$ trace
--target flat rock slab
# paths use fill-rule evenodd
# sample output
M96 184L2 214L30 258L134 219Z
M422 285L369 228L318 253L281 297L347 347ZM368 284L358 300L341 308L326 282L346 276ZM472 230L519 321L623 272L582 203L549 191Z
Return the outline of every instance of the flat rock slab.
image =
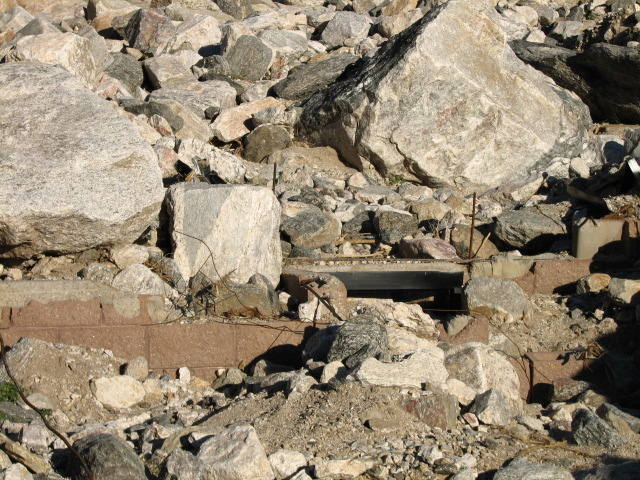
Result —
M174 258L184 278L192 278L199 270L214 282L225 276L229 282L245 283L256 273L263 275L274 285L278 284L281 271L282 255L279 235L280 221L280 205L269 188L243 185L218 185L181 183L170 188L168 202L171 218L170 228L174 250Z
M3 127L0 140L0 218L0 257L25 257L44 252L68 253L134 241L156 218L164 195L161 174L154 151L141 137L133 125L118 115L108 103L84 88L80 81L58 66L18 62L0 66L0 123Z

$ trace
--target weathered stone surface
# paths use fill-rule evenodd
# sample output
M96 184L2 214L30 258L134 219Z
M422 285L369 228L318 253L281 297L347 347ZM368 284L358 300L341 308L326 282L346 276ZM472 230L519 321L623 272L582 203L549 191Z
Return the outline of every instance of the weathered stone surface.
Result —
M202 265L202 272L216 282L228 274L228 280L239 283L246 283L253 274L260 273L277 286L281 271L282 256L279 236L280 206L270 189L262 187L197 184L183 184L170 187L168 205L171 217L172 241L174 245L174 257L185 279L192 278Z
M418 222L415 216L407 212L401 212L390 210L380 210L376 212L373 223L376 231L380 237L381 241L390 245L398 243L403 237L415 234L418 228Z
M161 278L146 266L141 264L133 264L128 266L115 276L112 282L112 287L120 290L138 294L158 295L168 297L174 297L176 292Z
M165 480L201 480L203 477L204 466L201 460L191 453L188 452L181 449L177 449L169 455L165 464L162 479Z
M144 465L137 456L134 450L128 445L126 441L114 435L106 434L91 434L73 443L74 447L86 462L97 480L146 480ZM77 470L74 478L77 480L86 479L85 473L76 465Z
M147 54L155 56L166 51L168 45L176 32L176 28L168 17L153 9L143 8L134 13L130 19L123 33L130 46L139 50Z
M18 40L14 48L9 54L7 58L9 62L25 61L39 62L52 65L60 65L80 80L87 88L91 88L95 83L103 65L94 50L90 48L90 41L76 34L58 32L60 33L46 33L39 35L26 36ZM106 48L102 53L106 56Z
M608 294L616 303L627 304L633 303L634 304L640 303L640 281L632 279L616 278L612 278L609 283L607 290Z
M407 258L421 258L448 259L450 260L459 258L454 247L447 242L438 238L417 238L408 240L402 239L399 245L399 250L402 257Z
M263 447L260 442L254 428L248 425L241 425L227 428L202 444L197 456L205 465L203 480L272 480L275 476Z
M213 47L221 42L222 38L222 33L218 21L212 15L207 15L195 14L181 23L177 28L175 33L169 42L167 47L168 51L175 51L184 49L189 50L193 50L203 55L208 53Z
M330 49L344 45L350 40L355 43L367 37L372 22L369 16L346 11L340 11L329 21L322 33L322 40Z
M283 233L287 236L293 245L302 247L315 248L330 244L337 240L341 232L341 224L333 214L321 210L317 207L313 205L303 204L299 204L299 208L294 211L290 210L285 212L285 214L291 213L292 217L288 215L283 219L281 228Z
M0 480L33 480L33 476L21 463L17 463L8 467L1 472L0 473Z
M457 418L460 413L460 409L456 397L441 390L439 387L432 384L428 386L426 391L414 396L402 400L401 405L404 409L415 415L419 420L433 428L438 428L445 430L456 428L457 424Z
M121 270L133 264L144 264L149 258L149 253L148 249L140 245L132 244L134 245L122 245L114 247L110 251L110 258Z
M145 392L141 383L137 380L127 375L112 377L103 377L95 379L92 383L92 390L97 400L105 406L111 408L128 408L133 406L140 402L144 399Z
M600 446L610 449L618 448L625 443L625 439L609 424L594 413L587 409L581 408L574 413L571 426L574 440L578 445L593 446Z
M139 135L131 124L119 116L107 103L84 88L80 82L60 67L40 64L15 63L0 65L0 123L5 126L0 141L0 162L4 167L0 172L0 183L5 186L0 193L0 251L7 256L28 256L42 252L75 252L98 246L134 241L152 222L159 210L164 193L156 155L153 150ZM33 172L45 168L47 175L32 176Z
M202 160L206 160L209 170L226 183L244 183L246 169L242 159L226 151L217 148L208 143L194 139L183 139L178 147L178 156L181 161L190 166L194 167L196 171L200 168L199 163Z
M290 477L308 464L304 454L296 451L284 449L279 449L268 457L277 480L283 480Z
M144 74L141 64L135 60L132 56L122 53L116 52L111 54L111 61L105 69L105 73L111 77L121 81L127 88L129 92L133 94L142 84L144 80Z
M587 109L574 95L556 86L521 62L509 48L506 36L496 22L497 13L489 1L455 0L433 9L421 20L382 46L373 58L361 60L341 81L310 99L301 118L301 131L311 139L335 147L350 164L361 168L364 160L370 162L385 175L415 176L428 184L449 183L471 185L497 186L524 181L535 171L548 165L555 156L573 157L579 152L590 121ZM429 78L428 84L415 80Z
M375 461L371 459L321 459L315 461L313 465L314 477L321 480L326 479L355 479L359 477L375 465Z
M195 80L190 82L170 86L166 88L161 88L152 92L149 97L149 101L168 99L177 101L189 108L201 118L206 118L206 110L213 107L222 110L236 106L236 91L228 82L216 80L196 82Z
M294 100L300 100L305 99L335 81L344 71L347 67L357 61L359 57L348 54L338 54L333 56L326 60L304 64L289 72L288 76L272 87L274 92L279 97Z
M566 228L559 219L554 219L535 208L524 208L524 209L508 211L498 216L496 222L494 230L494 235L500 240L510 247L530 252L536 253L551 245L556 240L558 236L566 233Z
M428 222L435 221L437 222L443 219L452 209L446 204L434 199L425 199L411 205L411 212L417 216L419 222Z
M291 137L287 129L278 125L267 124L260 126L247 135L244 140L245 147L244 156L247 159L254 162L259 162L274 152L285 149L291 145L292 141Z
M124 374L129 376L141 382L147 378L149 372L149 368L148 363L145 357L139 356L132 359L126 364Z
M390 387L415 388L420 389L424 383L440 386L446 381L448 374L444 364L444 352L434 345L428 348L423 348L412 354L407 358L399 362L389 363L384 363L372 358L366 359L352 375L362 384Z
M511 422L517 413L513 406L503 395L500 391L494 389L490 389L476 397L474 402L469 411L475 414L480 421L485 424L503 426Z
M384 360L388 359L389 353L387 334L386 330L383 325L366 316L359 316L337 327L335 336L328 351L327 358L327 362L342 361L347 367L352 368L358 365L368 358L382 359Z
M598 293L602 291L607 289L611 281L611 277L605 273L596 273L585 276L578 280L576 287L576 292L579 294L594 293Z
M273 60L273 51L258 38L250 35L242 35L237 41L231 49L227 53L225 57L229 65L229 73L234 78L252 81L257 81L262 79L267 72Z
M470 226L459 224L455 224L451 231L451 242L460 258L466 258L469 256ZM490 239L484 240L483 241L484 235L476 229L474 229L473 248L472 257L474 254L474 258L488 258L499 253L498 249Z
M490 389L495 389L501 392L509 403L519 408L522 404L519 393L520 381L517 373L509 360L486 345L479 343L469 343L453 346L446 352L445 365L450 377L456 378L475 390L478 395Z
M582 480L622 480L631 479L640 476L640 468L636 461L628 461L623 463L608 465L601 465L589 471L585 472L581 479Z
M511 322L525 318L529 318L531 307L526 296L518 284L510 280L504 280L499 278L483 277L477 277L470 279L463 291L463 301L466 307L469 311L481 313L493 318L501 320L505 322Z
M271 49L276 58L293 59L297 58L307 50L308 46L308 41L306 36L302 31L286 30L275 30L269 29L263 31L258 34L258 38L267 46Z
M195 79L190 69L192 65L180 56L169 54L164 54L152 57L145 60L143 65L148 78L155 89L159 89Z
M522 457L516 457L505 467L497 471L494 476L494 480L571 480L575 477L569 471L554 465L549 465L532 463Z
M633 437L632 433L640 433L640 418L624 411L609 403L604 403L597 409L596 413L616 429L620 433L629 437Z

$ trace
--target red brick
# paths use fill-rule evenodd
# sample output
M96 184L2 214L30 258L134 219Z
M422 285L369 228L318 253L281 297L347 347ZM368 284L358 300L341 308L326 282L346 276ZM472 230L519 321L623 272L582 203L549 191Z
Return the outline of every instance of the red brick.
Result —
M568 286L590 273L591 259L573 259L569 260L545 261L537 261L534 266L535 286L535 293L548 294L554 293L557 289Z
M30 301L26 306L22 307L12 308L11 315L11 325L19 327L26 327L35 326L44 327L67 326L83 326L100 325L102 314L99 299L87 301L78 301L74 300L44 303L34 301Z
M141 355L147 357L147 343L145 327L135 326L122 326L108 327L105 326L101 327L92 327L60 328L60 342L68 344L97 348L102 348L112 350L116 356L124 359L128 359Z
M256 321L254 325L237 325L237 337L238 359L245 365L249 364L258 357L275 347L280 347L286 345L297 347L302 343L305 329L310 326L308 323L288 321L276 321L260 322Z
M220 366L236 366L238 362L235 327L230 324L215 324L198 325L194 324L188 325L175 324L171 325L156 325L147 327L149 334L149 364L152 369L175 368L186 366L193 368Z
M59 328L25 327L12 327L0 330L4 340L7 345L13 345L22 337L36 338L47 342L56 343L60 341L59 336Z

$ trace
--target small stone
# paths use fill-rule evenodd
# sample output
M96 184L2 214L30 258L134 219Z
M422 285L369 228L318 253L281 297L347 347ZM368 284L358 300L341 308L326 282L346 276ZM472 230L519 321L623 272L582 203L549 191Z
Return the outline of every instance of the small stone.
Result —
M16 463L4 469L0 474L0 480L33 480L33 476L22 464Z
M259 162L274 152L285 149L290 146L292 141L291 136L285 128L278 125L267 124L260 126L247 135L244 140L245 147L244 156L248 161Z
M418 228L418 221L414 216L408 213L404 213L393 211L386 211L382 210L377 212L374 218L374 226L382 242L391 245L398 243L404 236L414 235Z
M191 381L191 372L188 367L180 367L178 370L177 377L180 382L181 383L185 385L189 384Z
M316 460L313 465L315 477L320 480L341 478L346 480L358 478L375 465L374 460L362 459L324 459L322 460Z
M446 382L446 391L451 394L455 396L460 404L466 406L470 405L474 400L476 396L476 392L458 379L450 377Z
M415 203L413 203L410 208L411 212L415 214L419 222L428 222L433 221L437 222L441 220L451 211L451 207L435 199L428 199Z
M419 238L415 239L402 239L399 245L399 250L402 257L407 258L427 258L453 260L459 258L454 247L450 244L438 238Z
M640 281L631 279L616 278L612 278L608 286L608 293L612 300L624 304L635 304L640 303Z
M114 277L112 282L112 286L117 289L137 294L155 295L159 295L167 297L172 297L176 296L176 292L163 280L146 266L141 264L131 264Z
M607 274L603 273L594 273L581 278L577 281L576 292L579 294L594 293L598 293L608 288L611 281L611 277Z
M361 15L354 12L341 11L336 13L332 20L331 19L323 31L321 38L323 42L330 48L338 47L344 45L350 40L362 40L367 37L371 26L371 18L367 15Z
M463 295L464 304L469 311L481 313L506 323L510 323L516 320L527 319L530 314L530 305L526 296L518 284L513 281L486 277L477 277L471 279L464 288Z
M110 251L110 256L114 263L121 269L123 269L134 264L144 264L149 258L148 250L144 247L139 245L126 245L112 248Z
M126 364L124 372L126 376L127 375L141 382L145 380L149 373L149 367L146 358L142 356L139 356L132 359Z
M274 55L272 49L257 37L249 35L241 35L225 56L229 66L229 73L234 78L246 80L254 82L260 80L264 77L272 63Z
M144 399L145 391L141 383L135 379L127 375L123 375L115 377L102 377L94 380L91 385L93 393L97 400L106 407L118 409L123 408L129 408L139 403Z
M536 208L525 208L518 210L513 210L505 212L497 217L494 232L496 237L510 247L533 253L541 251L550 246L557 237L566 233L566 228L560 219L556 219L549 216L540 211Z

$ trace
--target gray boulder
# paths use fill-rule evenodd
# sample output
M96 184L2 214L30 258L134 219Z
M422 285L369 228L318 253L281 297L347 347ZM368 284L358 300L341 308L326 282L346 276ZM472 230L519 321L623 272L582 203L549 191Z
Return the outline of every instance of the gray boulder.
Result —
M4 186L0 193L0 250L6 256L29 256L42 252L76 252L99 246L109 246L118 243L133 243L157 217L164 194L157 157L151 146L144 141L131 123L119 116L109 104L84 88L80 82L59 66L24 63L0 64L0 124L4 125L0 143L0 182Z
M130 93L134 94L144 81L144 74L141 64L130 55L117 52L111 53L111 61L105 69L105 73L111 77L121 81Z
M125 441L114 435L106 434L90 434L75 442L74 447L87 463L94 475L96 480L146 480L144 465L130 446ZM74 478L80 480L87 478L82 471L76 471Z
M373 57L361 60L340 81L309 99L299 123L300 132L311 140L335 147L347 162L358 168L369 162L386 176L398 175L408 179L416 178L429 185L448 184L495 187L524 181L547 166L555 156L574 157L580 152L590 121L588 109L575 95L557 86L518 59L508 46L506 36L496 19L498 15L491 1L453 0L431 10L419 21L383 45Z
M333 56L326 60L304 64L289 72L288 76L273 86L273 92L279 97L292 100L301 100L305 99L333 82L344 72L347 67L357 61L359 57L348 54L341 54Z
M236 91L230 84L224 81L213 80L200 82L193 80L168 87L155 90L149 96L149 101L159 101L167 99L179 102L191 110L201 118L205 118L207 109L214 107L220 110L236 106Z
M276 151L284 149L291 145L292 141L291 137L287 129L278 125L266 124L260 126L247 135L244 140L245 149L244 153L244 157L248 160L255 162L259 162L272 153Z
M574 414L571 426L574 440L578 445L589 446L599 446L610 449L618 448L625 443L625 439L608 423L589 410L583 408L577 410Z
M339 47L345 45L350 41L355 44L367 37L372 23L370 16L347 11L340 11L330 20L324 29L321 36L322 41L330 48Z
M532 463L522 457L516 457L505 467L497 471L493 478L495 480L573 480L573 476L569 471L554 465L548 465Z
M163 472L160 478L163 480L201 480L203 477L204 465L197 457L190 453L181 449L177 449L169 455L165 464Z
M180 183L170 188L167 200L170 222L171 237L174 247L174 258L185 279L192 278L199 270L215 282L224 277L230 282L245 283L256 273L263 275L275 286L280 280L282 257L279 234L280 218L280 206L269 188L244 185L212 185L201 183Z
M415 216L411 214L403 212L383 210L379 210L375 215L373 222L375 229L379 236L381 241L387 244L392 245L398 243L403 237L415 234L418 229L418 222Z
M528 253L537 253L542 251L551 245L559 236L566 233L566 228L560 219L555 219L549 215L546 215L536 208L524 208L519 210L512 210L501 214L497 218L494 230L494 235L502 242L511 248L520 249Z
M332 343L327 355L327 362L342 361L347 367L352 368L361 363L368 358L373 358L387 360L389 356L389 348L387 334L385 327L373 319L367 316L362 316L354 318L340 326L337 330L336 336Z
M281 227L282 231L288 238L292 245L301 247L316 248L333 243L337 240L341 232L341 224L334 214L328 213L313 205L301 204L301 208L291 216L287 216L283 218Z
M258 38L250 35L242 35L228 52L225 56L229 66L229 73L234 78L252 81L256 81L260 80L264 77L272 63L274 55L272 49Z

